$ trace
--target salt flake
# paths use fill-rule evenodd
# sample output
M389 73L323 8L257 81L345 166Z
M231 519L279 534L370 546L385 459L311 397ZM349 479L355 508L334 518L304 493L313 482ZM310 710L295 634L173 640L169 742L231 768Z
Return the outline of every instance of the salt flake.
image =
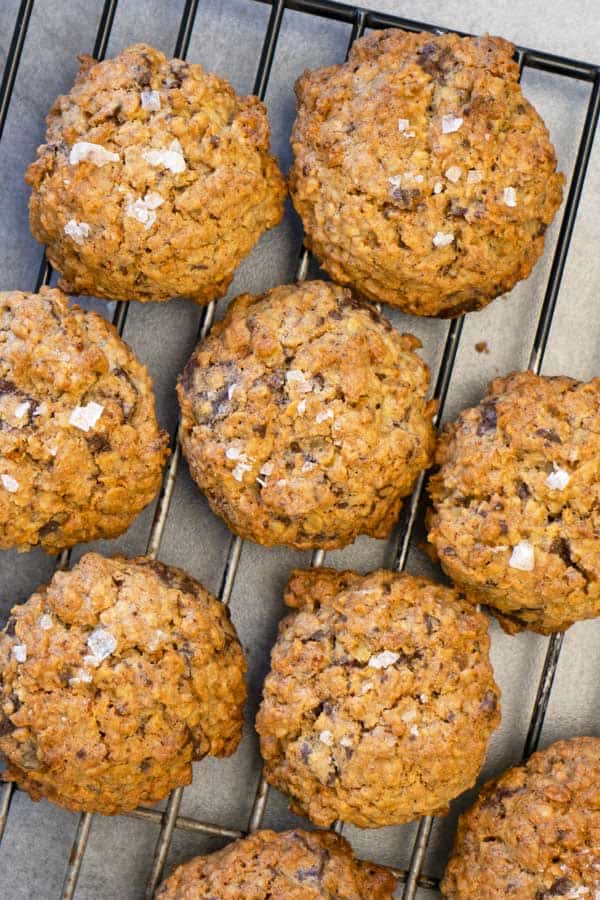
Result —
M101 627L97 627L89 636L87 640L87 645L90 649L93 662L98 665L112 654L117 646L117 640L111 632Z
M20 485L18 481L10 475L6 474L2 474L0 477L3 486L7 491L11 493L15 493L19 489Z
M125 207L125 216L134 218L142 224L147 231L153 225L156 220L156 215L154 211L164 203L164 198L159 194L155 192L148 192L143 198L139 198L134 200L130 198Z
M340 739L340 745L344 747L352 747L353 743L352 737L345 735Z
M304 398L298 403L297 408L297 410L300 415L304 414L306 410L307 402L305 398Z
M238 460L242 454L241 449L231 446L233 447L228 447L225 454L227 459L232 460Z
M90 226L84 222L79 222L75 219L71 218L64 226L64 232L67 236L71 237L74 242L79 245L83 245L90 232Z
M368 664L369 667L377 669L383 669L392 665L400 658L400 654L392 651L385 650L370 657Z
M441 181L437 181L434 185L433 192L434 194L438 194L442 192L444 186L442 182Z
M458 131L463 126L463 118L450 114L442 116L442 134L448 134Z
M479 170L474 169L470 169L467 173L467 182L472 184L473 183L477 183L481 182L483 177L483 173Z
M243 482L243 476L245 472L250 470L251 466L246 462L241 460L232 471L233 478L239 482Z
M332 746L334 741L333 740L333 736L330 730L323 730L319 735L319 740L327 746Z
M97 166L101 167L109 163L117 162L121 159L118 154L108 150L99 144L85 141L81 141L74 144L71 148L69 156L69 164L76 165L83 161L88 161Z
M450 245L454 240L454 233L445 233L438 231L434 236L432 240L434 247L444 247Z
M327 420L333 418L333 412L330 408L326 410L321 412L317 415L315 420L317 424L321 424Z
M186 162L184 157L182 148L178 140L174 140L166 150L153 149L143 152L142 156L148 163L154 167L163 167L176 174L182 173L186 168Z
M286 382L289 384L296 384L299 390L304 393L312 391L312 386L309 380L307 380L305 374L300 370L294 369L286 371Z
M274 463L270 461L266 461L263 465L260 470L259 474L269 476L273 471L274 467Z
M457 166L450 166L445 173L446 178L453 183L457 183L460 179L462 175L462 169Z
M516 207L517 203L516 191L514 187L505 187L503 191L503 201L506 206L511 207Z
M14 412L15 416L19 419L23 418L27 414L29 410L31 405L29 401L24 401L16 406Z
M47 614L43 614L38 621L39 627L43 630L51 630L53 623L51 616Z
M161 105L160 95L158 91L150 90L152 91L141 91L140 98L142 108L151 111L160 111Z
M413 724L410 729L409 734L413 737L418 737L419 735L419 730L417 726Z
M27 658L27 647L23 644L17 644L12 647L12 655L15 660L20 663L24 663Z
M71 413L68 423L85 432L87 432L96 425L104 410L103 406L92 401L85 406L76 406Z
M553 471L546 477L546 483L548 487L554 490L564 490L567 486L570 480L570 476L567 471L557 466L553 462Z
M535 566L534 548L530 542L523 540L514 546L509 562L510 567L523 571L533 571Z

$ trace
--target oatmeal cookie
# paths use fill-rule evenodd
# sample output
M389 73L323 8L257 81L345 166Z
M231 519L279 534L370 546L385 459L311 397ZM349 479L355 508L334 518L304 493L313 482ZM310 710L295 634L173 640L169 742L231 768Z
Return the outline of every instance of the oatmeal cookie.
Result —
M552 900L557 897L593 900L600 895L600 738L580 737L557 742L545 750L534 754L525 764L511 769L484 786L474 806L460 817L454 850L441 885L442 896L450 900L471 900L476 897L492 900Z
M68 291L119 300L162 301L183 295L203 305L225 293L234 271L265 230L277 224L282 217L285 185L275 160L269 153L269 128L265 107L256 97L239 97L227 81L204 71L200 65L167 59L161 52L141 43L125 50L116 58L98 63L88 56L81 57L81 68L71 92L55 101L48 116L46 141L25 177L33 189L30 202L30 225L35 238L46 245L49 259L62 276L59 286Z
M229 845L223 849L206 856L200 856L178 867L158 890L157 900L253 900L379 900L391 900L395 884L393 876L384 868L356 859L349 842L330 832L312 832L297 830L278 833L264 830Z
M546 634L566 629L575 621L600 615L600 378L584 384L567 377L549 377L521 371L493 381L480 405L463 411L456 422L445 427L436 456L440 469L428 484L433 506L428 518L429 538L445 571L471 602L488 604L508 632L526 628Z
M68 809L112 814L133 809L141 802L153 802L165 797L173 788L192 782L192 762L207 755L226 756L235 751L241 735L245 697L245 660L227 609L184 572L143 557L130 560L120 557L109 559L90 552L70 571L56 573L49 584L38 589L25 604L13 608L7 626L0 635L0 751L8 763L2 778L15 781L34 799L44 797Z
M414 34L394 29L373 32L355 42L346 63L306 73L296 83L298 113L291 140L295 158L290 174L290 190L307 235L307 244L338 283L351 285L364 297L391 304L416 315L451 317L480 308L527 276L543 250L544 233L561 203L563 176L556 172L556 156L542 119L522 94L512 45L501 38Z
M50 554L83 541L114 537L125 531L139 512L153 499L160 485L163 464L168 454L168 437L158 426L150 376L112 326L97 314L69 305L62 292L43 287L38 295L13 291L0 296L0 547L25 550L39 543Z
M193 476L214 509L235 533L264 545L285 544L299 548L340 547L352 542L362 532L382 539L390 531L419 472L429 464L433 450L432 403L425 400L430 372L413 350L421 344L412 335L400 335L372 307L356 300L348 291L330 283L313 281L274 288L262 296L242 295L231 304L225 318L197 348L179 380L178 393L182 411L182 444Z
M291 808L321 826L329 826L336 818L364 828L401 824L424 814L446 814L450 800L473 785L484 760L489 737L499 722L498 693L488 655L487 618L474 610L456 591L418 577L381 570L365 576L325 568L293 572L285 594L285 603L297 610L282 621L256 724L268 782L291 796Z

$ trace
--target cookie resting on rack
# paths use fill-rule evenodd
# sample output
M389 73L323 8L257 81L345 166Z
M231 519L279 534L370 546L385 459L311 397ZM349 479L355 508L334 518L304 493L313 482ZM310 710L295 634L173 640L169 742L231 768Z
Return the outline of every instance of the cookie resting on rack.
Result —
M269 900L386 900L392 900L396 880L389 871L379 866L356 859L348 842L334 833L296 830L279 833L264 830L232 843L217 852L195 858L177 868L157 891L156 900Z
M18 547L22 551L39 544L51 554L78 543L120 535L159 490L169 437L157 425L152 383L147 371L110 323L97 314L69 305L61 291L42 288L38 295L14 291L0 295L0 548Z
M567 377L548 377L522 371L494 380L479 405L462 411L456 422L445 427L437 452L438 472L430 479L429 490L433 505L428 517L429 539L445 572L473 603L487 604L509 633L527 628L545 634L566 629L577 620L600 616L600 378L584 384Z
M182 445L193 476L214 510L239 535L265 545L284 544L303 549L349 545L360 533L382 538L388 535L418 475L431 461L434 442L432 416L435 405L425 399L429 383L429 370L414 351L421 344L410 334L401 335L371 306L356 300L348 290L321 280L277 287L260 296L241 295L230 306L225 317L198 346L179 379L178 392L182 413Z
M436 35L391 29L374 31L354 43L347 63L304 73L296 85L298 112L292 136L294 162L290 172L290 192L307 234L307 243L335 281L349 285L366 298L391 304L415 315L451 317L480 308L527 276L543 250L545 232L561 202L563 176L556 172L556 155L543 120L522 94L513 44L495 37L461 38L456 34Z
M596 900L600 890L600 738L577 737L558 742L535 754L525 763L509 770L483 787L474 806L460 817L455 845L441 885L442 896L448 900L472 900L475 896L489 900L553 900L557 897L584 900Z
M81 68L70 94L57 98L48 115L46 139L25 178L33 188L30 203L30 225L35 238L46 245L48 258L62 276L59 286L68 291L119 300L160 301L186 296L203 305L225 293L234 271L265 230L277 224L282 216L286 184L269 149L270 130L264 105L255 97L239 97L228 82L197 65L166 57L156 49L140 43L125 50L116 58L97 63L90 56L81 56Z
M451 800L474 784L484 760L489 737L500 721L499 694L490 664L487 619L462 599L458 592L423 578L381 570L366 576L329 569L294 571L286 589L285 602L296 610L281 622L256 723L267 782L290 796L292 811L308 816L317 826L328 827L337 819L365 828L400 824L427 814L446 814Z
M106 558L90 552L70 571L58 571L48 585L39 588L24 604L15 606L0 639L0 752L7 763L2 778L14 781L35 800L43 797L70 810L113 814L134 809L141 802L151 803L166 797L173 788L191 783L193 762L207 755L228 756L236 749L241 735L245 697L245 659L226 608L182 571L145 558Z

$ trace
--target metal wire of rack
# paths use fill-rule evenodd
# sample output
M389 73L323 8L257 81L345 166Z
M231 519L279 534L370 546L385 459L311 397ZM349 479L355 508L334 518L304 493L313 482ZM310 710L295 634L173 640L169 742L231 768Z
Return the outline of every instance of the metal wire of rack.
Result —
M600 66L522 47L517 48L520 69L531 68L591 84L585 117L546 288L529 359L529 368L537 373L541 372L600 112ZM252 0L271 6L254 82L254 93L264 100L285 12L289 10L349 25L349 45L367 29L395 27L410 31L428 31L441 34L451 30L328 0ZM176 789L170 796L164 811L143 806L126 815L160 827L145 897L151 898L160 880L175 830L234 839L261 828L269 787L261 776L246 827L238 830L179 814L183 789ZM528 757L538 746L562 646L563 634L550 637L522 756ZM0 85L0 136L1 140L35 0L21 0ZM408 870L391 869L404 884L403 900L413 900L418 887L437 888L438 879L421 872L434 819L426 817L419 821ZM166 468L146 547L147 555L157 558L168 514L181 454L176 428L172 437L172 455ZM449 323L433 390L438 406L435 422L436 426L442 418L464 323L464 317ZM394 536L394 567L401 571L406 565L411 539L423 501L424 472L405 506ZM83 813L80 817L67 866L61 897L65 900L74 898L81 865L90 834L92 815ZM242 540L231 537L219 593L222 602L229 603L242 551ZM104 58L119 0L103 0L93 53L96 59ZM189 48L199 0L186 0L173 55L184 58ZM0 843L4 834L14 788L7 782L0 795ZM214 321L216 306L214 302L202 310L198 338L206 337ZM117 303L112 321L123 334L129 303ZM34 289L50 282L52 270L44 255ZM309 254L301 249L296 276L300 282L308 276ZM69 566L70 553L63 553L57 560L57 569ZM314 552L311 565L323 565L324 551ZM338 822L334 828L341 834L343 823Z

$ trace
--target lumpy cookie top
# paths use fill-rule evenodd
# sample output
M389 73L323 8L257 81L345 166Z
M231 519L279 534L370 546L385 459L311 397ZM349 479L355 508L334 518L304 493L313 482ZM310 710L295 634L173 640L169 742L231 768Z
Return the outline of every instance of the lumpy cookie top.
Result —
M509 770L497 779L486 784L473 807L460 817L454 850L441 885L442 895L449 900L472 900L475 896L490 900L552 900L557 897L584 900L596 900L600 893L600 738L580 737L558 742L532 756L525 764Z
M207 856L200 856L177 868L158 890L157 900L239 900L366 900L391 900L395 884L393 875L381 867L356 859L348 842L332 833L296 830L279 833L260 831Z
M456 35L411 34L394 29L374 32L354 43L347 63L305 73L296 84L298 113L292 137L295 160L290 173L290 188L296 209L302 217L309 245L335 281L353 286L365 297L399 306L408 313L451 317L479 308L529 274L543 247L543 235L561 201L563 176L556 173L556 157L543 121L521 92L512 45L499 37L461 38Z
M49 259L62 275L60 286L69 291L114 299L148 301L186 295L202 305L225 293L235 268L266 229L278 224L283 212L284 181L269 150L270 133L265 108L256 97L239 97L225 80L204 71L200 65L167 59L161 52L140 43L127 49L114 59L98 63L86 55L81 58L81 68L70 94L57 98L47 118L47 143L39 148L37 161L30 166L26 178L33 188L30 205L30 223L35 238L46 244Z
M56 573L49 585L39 588L24 605L13 607L7 626L0 636L0 750L8 763L3 778L15 781L35 799L43 796L68 809L110 814L133 809L142 801L153 802L165 797L174 787L191 782L191 761L208 755L231 755L240 740L246 691L244 682L245 660L226 608L182 571L142 557L130 560L119 557L108 559L90 552L70 571Z
M430 539L448 576L465 591L469 600L490 605L508 632L527 628L543 633L563 630L575 621L600 615L600 378L584 384L567 377L546 377L523 371L493 381L480 404L461 413L456 422L445 428L436 456L440 469L429 483L433 509L429 515Z
M484 759L489 736L499 722L498 693L488 655L487 620L454 591L423 578L381 570L366 576L326 569L293 572L284 601L298 610L282 621L257 721L267 781L292 796L292 810L306 815L319 826L328 826L337 818L364 828L400 824L425 814L445 814L449 801L474 784Z
M150 376L112 326L98 315L70 305L61 291L42 288L38 295L16 292L0 293L0 547L25 550L39 543L51 554L79 542L120 535L158 490L169 439L157 424Z
M226 317L197 348L180 378L178 393L182 410L182 442L193 475L214 509L237 534L264 544L287 544L300 548L344 546L361 533L386 537L398 515L402 497L409 493L418 473L429 464L433 448L432 403L425 400L430 377L427 367L413 351L421 344L412 335L400 335L375 310L353 298L350 292L330 283L315 281L275 288L261 296L243 295L230 304Z

